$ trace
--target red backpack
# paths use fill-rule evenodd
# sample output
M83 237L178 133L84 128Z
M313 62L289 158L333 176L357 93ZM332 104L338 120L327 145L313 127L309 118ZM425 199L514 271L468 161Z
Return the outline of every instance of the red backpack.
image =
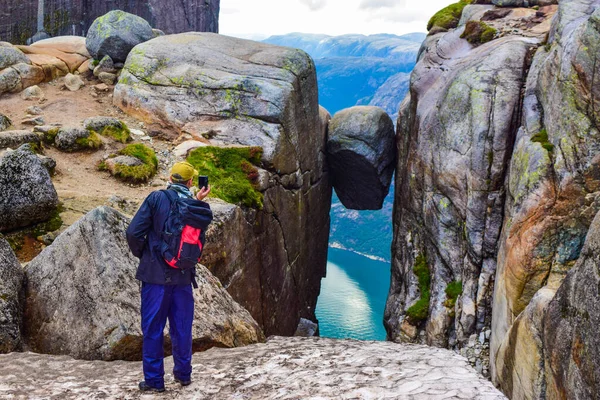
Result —
M212 212L207 204L201 201L194 199L185 199L180 197L176 191L172 190L161 190L166 194L170 201L170 211L161 234L162 239L161 254L167 264L173 268L184 270L195 268L201 257L205 238L205 232L213 217Z

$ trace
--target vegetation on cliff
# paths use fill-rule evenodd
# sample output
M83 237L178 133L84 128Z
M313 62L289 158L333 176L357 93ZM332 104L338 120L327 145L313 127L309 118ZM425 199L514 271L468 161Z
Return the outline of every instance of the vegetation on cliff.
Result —
M416 259L414 264L413 271L417 277L419 290L421 294L420 299L405 312L411 323L416 324L427 319L430 302L430 291L431 273L428 265L427 264L427 260L424 254L419 254Z
M463 38L473 45L480 45L490 41L494 39L495 35L497 34L497 30L494 28L481 21L469 21L466 25L463 33L460 38Z
M447 300L443 303L447 308L451 309L450 315L454 317L454 309L458 298L462 293L463 289L462 285L462 281L453 281L448 284L445 290L447 296Z
M225 148L208 146L199 148L191 152L187 160L203 175L209 176L212 189L211 196L216 197L231 203L253 208L262 209L263 203L263 195L256 188L259 175L256 165L260 164L262 155L262 147L231 147Z
M548 138L548 134L546 129L542 129L541 131L534 135L531 139L532 142L536 142L541 144L542 147L550 153L554 151L554 145L550 142Z
M439 11L429 20L428 24L427 29L430 30L434 27L439 27L445 29L452 29L457 27L463 12L464 7L471 4L472 0L461 0L458 2L450 5Z

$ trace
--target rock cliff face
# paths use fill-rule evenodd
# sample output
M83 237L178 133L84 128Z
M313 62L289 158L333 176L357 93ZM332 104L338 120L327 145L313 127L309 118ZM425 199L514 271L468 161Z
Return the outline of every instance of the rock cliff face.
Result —
M587 321L593 318L596 293L577 284L574 277L588 275L589 261L581 260L564 285L565 276L578 260L590 225L600 206L600 175L598 171L599 132L597 126L598 88L594 77L598 74L597 57L600 44L600 1L570 0L555 6L543 1L539 10L515 7L538 5L531 2L493 1L501 9L488 5L466 6L458 27L434 24L411 79L411 92L401 107L398 128L398 161L392 285L386 311L386 324L390 338L398 340L425 341L429 344L462 348L470 346L475 333L485 339L491 329L490 370L494 382L511 398L585 398L595 377L593 371L577 359L578 349L595 346L587 332ZM588 258L593 257L595 239L588 237ZM586 295L593 300L583 307L576 301ZM568 360L568 352L575 354L574 364ZM488 345L484 340L484 365Z
M154 27L162 30L167 33L175 33L191 31L206 32L218 32L218 20L220 5L220 0L190 0L174 3L168 0L125 0L103 1L77 0L66 2L62 0L44 0L44 28L51 36L66 35L85 35L94 20L112 10L122 10L139 16L145 19ZM0 39L12 43L25 44L26 40L34 35L37 30L38 8L38 0L27 0L17 3L9 1L6 8L0 16Z
M600 275L598 270L600 250L600 214L598 214L589 229L586 241L576 265L569 273L548 307L543 320L543 330L538 331L543 338L544 348L544 371L546 375L546 394L548 399L590 399L598 397L598 382L600 382L600 337L597 332L600 321Z
M597 113L599 89L594 77L599 73L597 60L600 43L600 1L568 1L559 3L559 12L551 29L548 45L538 50L529 76L525 94L522 125L518 132L507 184L509 199L506 205L504 225L498 257L497 285L495 290L493 332L491 345L493 377L508 394L522 392L522 386L529 386L537 393L543 393L547 383L543 374L546 344L542 337L542 324L548 304L567 273L578 260L590 224L600 206L600 175L598 171L598 149L600 144ZM519 346L525 349L529 357L517 357L516 350ZM528 367L526 359L536 359L535 365Z
M156 38L135 47L129 55L114 94L114 103L128 113L142 120L155 132L168 138L187 137L215 146L260 146L263 150L258 187L264 197L263 208L223 207L223 218L229 222L215 231L215 237L232 238L232 232L240 233L233 241L216 240L207 246L207 264L237 301L249 310L268 334L293 335L300 318L315 320L314 312L321 279L325 274L331 189L324 162L326 118L319 115L315 69L312 60L302 51L206 33L187 33Z
M401 106L397 140L399 160L396 181L395 238L393 248L393 278L387 308L386 324L391 338L417 340L417 327L425 329L427 344L443 346L466 342L472 334L477 333L490 324L490 310L497 241L500 233L505 196L504 181L520 113L520 96L532 50L540 43L540 39L517 36L503 37L475 48L461 37L464 27L449 32L429 36L424 45L420 59L412 75L411 94ZM426 266L424 275L430 275L431 285L420 290L413 269L418 259ZM448 302L446 290L452 282L462 282L462 292L455 304Z

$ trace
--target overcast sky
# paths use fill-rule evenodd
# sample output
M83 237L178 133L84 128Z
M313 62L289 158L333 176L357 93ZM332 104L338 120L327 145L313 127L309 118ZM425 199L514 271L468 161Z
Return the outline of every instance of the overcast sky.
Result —
M435 12L453 2L453 0L251 0L221 0L219 30L221 34L259 39L273 35L293 32L314 33L322 33L332 35L355 33L365 34L384 33L400 34L426 31L426 23Z

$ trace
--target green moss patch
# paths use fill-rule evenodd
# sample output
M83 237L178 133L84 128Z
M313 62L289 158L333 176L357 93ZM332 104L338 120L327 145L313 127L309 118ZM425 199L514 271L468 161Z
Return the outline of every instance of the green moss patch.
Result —
M107 136L112 138L124 144L132 140L130 131L126 124L120 121L119 125L107 125L97 130L91 129L93 128L88 128L89 131L96 133L103 136Z
M231 147L225 148L208 146L196 149L191 152L187 160L199 171L200 175L208 175L211 186L211 196L219 198L230 203L258 209L262 209L263 203L263 195L257 189L258 171L256 166L261 164L262 148L258 147Z
M466 25L463 33L460 37L466 39L470 43L474 45L478 45L489 42L494 39L495 35L497 34L497 30L483 22L479 21L469 21Z
M554 145L550 142L549 141L548 134L546 129L542 129L539 133L535 134L531 139L532 142L536 142L542 144L540 145L551 154L554 150Z
M449 283L445 290L447 296L447 300L444 302L444 306L451 309L451 316L454 316L455 311L454 311L457 299L461 295L463 290L462 281L454 281Z
M112 175L119 179L127 182L138 183L146 182L157 173L158 161L154 150L142 144L131 144L125 147L116 154L111 155L110 158L122 155L134 157L140 160L144 164L131 166L120 164L115 164L111 170L106 161L102 161L97 165L99 171L110 171Z
M131 166L116 164L113 173L114 176L122 180L136 183L145 182L147 181L156 174L158 166L158 160L154 151L154 150L143 144L130 144L118 152L118 155L122 155L134 157L143 162L143 165Z
M471 4L472 0L460 0L459 2L452 4L437 12L429 21L427 27L428 31L437 26L444 29L452 29L457 27L463 12L464 7Z
M429 269L425 255L419 254L416 259L414 264L413 271L417 277L419 290L421 294L420 299L405 312L409 320L413 324L417 324L427 319L430 300L430 291L431 273Z
M86 149L95 149L93 150L99 149L102 145L102 141L96 133L92 132L89 133L91 134L87 137L82 137L75 140L75 142L78 146L79 148Z
M61 128L56 127L56 128L49 129L49 130L43 133L42 138L43 142L47 144L54 144L55 140L56 137L60 129Z

